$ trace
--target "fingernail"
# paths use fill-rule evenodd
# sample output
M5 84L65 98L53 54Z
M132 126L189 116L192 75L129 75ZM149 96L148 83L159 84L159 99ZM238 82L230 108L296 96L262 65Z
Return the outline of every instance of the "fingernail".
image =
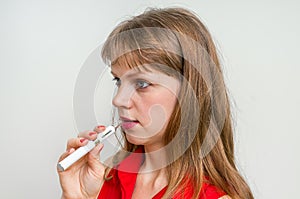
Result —
M100 125L96 127L99 129L105 129L105 126L104 125Z
M89 136L91 136L96 134L96 132L91 132L90 131Z
M87 138L84 138L80 139L80 142L83 143L86 139Z

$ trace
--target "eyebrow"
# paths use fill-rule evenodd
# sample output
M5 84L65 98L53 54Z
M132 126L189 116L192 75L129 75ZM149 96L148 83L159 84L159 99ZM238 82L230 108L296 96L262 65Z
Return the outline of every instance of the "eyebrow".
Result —
M152 73L152 72L138 71L133 71L135 72L131 72L131 73L125 76L128 78L130 78L136 75L146 75L148 73ZM111 73L114 77L118 77L117 76L112 70Z

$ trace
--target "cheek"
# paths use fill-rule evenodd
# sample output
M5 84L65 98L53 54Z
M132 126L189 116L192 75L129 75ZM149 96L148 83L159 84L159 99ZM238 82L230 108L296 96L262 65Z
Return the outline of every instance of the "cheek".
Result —
M165 111L165 115L168 121L170 118L171 114L172 114L177 100L175 96L174 95L170 95L172 96L169 96L169 99L168 97L163 105Z
M162 97L162 95L161 95L154 98L148 98L142 102L138 104L137 108L140 116L140 122L141 122L145 125L155 124L161 126L165 124L169 119L173 111L174 107L176 103L176 99L174 95L166 95Z
M145 125L152 121L151 117L152 117L151 111L153 108L155 103L153 103L151 99L146 99L148 100L145 100L137 104L136 109L137 112L139 116L139 121L143 124Z

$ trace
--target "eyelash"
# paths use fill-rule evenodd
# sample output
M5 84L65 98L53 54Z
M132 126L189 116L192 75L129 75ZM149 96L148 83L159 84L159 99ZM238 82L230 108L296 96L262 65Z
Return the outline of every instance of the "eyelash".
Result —
M115 78L114 76L113 81L115 81L115 84L118 88L120 86L121 82L120 78L116 77Z
M136 89L145 89L151 85L153 85L149 82L144 80L135 80L135 85ZM113 81L115 81L115 84L118 88L121 84L121 82L120 78L116 77L115 78L114 76ZM146 85L146 86L144 85L145 83Z
M137 89L144 89L151 85L151 83L147 81L143 80L136 80L136 84L135 84ZM143 86L140 84L148 84L145 86L143 85Z

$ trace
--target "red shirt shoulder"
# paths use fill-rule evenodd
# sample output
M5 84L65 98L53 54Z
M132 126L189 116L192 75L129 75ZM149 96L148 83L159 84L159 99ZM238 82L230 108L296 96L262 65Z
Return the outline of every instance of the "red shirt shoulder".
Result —
M212 184L209 183L208 178L205 177L205 182L203 182L200 193L199 198L200 199L217 199L223 196L228 195L226 193L216 186ZM171 198L173 199L192 198L194 190L194 187L192 183L190 182L189 181L187 185L182 192L175 194L175 196ZM159 197L155 197L152 199L160 199L164 194L166 190L166 187L159 193Z
M226 193L225 192L221 190L217 187L211 184L207 183L203 183L202 189L201 190L199 199L217 199L221 197L226 195Z
M137 175L139 168L143 161L143 148L138 148L138 149L122 161L118 167L112 169L109 176L113 176L111 180L105 181L99 195L98 194L98 199L108 199L106 198L115 199L131 199L132 194L134 190ZM206 181L203 183L200 194L199 199L217 199L227 194L215 186L209 183L208 177ZM193 187L190 183L185 189L183 193L177 194L172 199L191 198L193 193ZM164 187L157 195L152 198L154 199L160 199L165 193L168 187Z

